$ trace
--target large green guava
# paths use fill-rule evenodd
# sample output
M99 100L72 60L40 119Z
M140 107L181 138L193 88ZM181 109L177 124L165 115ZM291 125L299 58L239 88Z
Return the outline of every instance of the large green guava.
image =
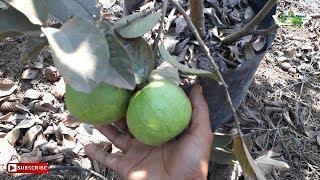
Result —
M71 114L75 116L80 120L89 124L95 124L110 123L114 122L118 120L125 115L125 114L129 99L129 93L127 90L114 87L105 83L100 83L90 94L77 91L69 85L66 86L66 97L65 99L66 105Z
M130 100L126 115L128 128L132 135L141 142L148 145L155 146L160 145L170 140L182 132L188 125L190 121L192 110L190 101L182 89L174 84L167 81L156 81L149 84L141 90L136 93Z

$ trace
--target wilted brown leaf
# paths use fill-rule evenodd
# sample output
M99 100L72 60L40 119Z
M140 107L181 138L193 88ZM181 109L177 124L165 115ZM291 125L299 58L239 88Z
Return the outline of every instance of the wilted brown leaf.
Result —
M30 99L38 99L44 94L36 90L32 89L28 89L25 93L24 97Z
M58 163L62 163L63 159L64 159L64 155L61 153L59 153L59 154L47 156L43 156L42 161L43 162Z
M45 133L39 133L36 138L33 145L33 149L35 149L39 147L40 147L46 143L48 143L48 142L45 137L44 134Z
M10 112L6 114L1 116L0 118L0 122L9 122L10 120L10 116L11 118L13 114L14 113Z
M29 112L29 108L25 107L24 105L19 102L14 102L7 101L3 102L0 106L0 111L6 111L4 112L15 111L21 110L24 111Z
M264 174L262 173L257 164L250 154L243 140L240 136L238 136L234 138L233 143L233 153L236 158L239 162L244 173L248 176L253 179L265 180Z
M42 152L38 149L34 149L32 152L28 153L24 153L18 156L19 162L24 163L36 163L41 162L42 158Z
M266 155L265 155L256 159L256 161L261 168L264 172L266 174L270 173L273 170L278 170L283 171L288 169L291 167L288 164L282 161L275 160L271 158Z
M64 123L60 122L59 121L58 128L59 133L61 133L63 135L68 135L72 137L75 137L76 133L77 134L75 130L72 129L65 126Z
M0 78L0 97L2 97L7 96L11 94L15 91L18 86L16 85L17 84L7 79Z
M45 135L49 135L54 133L54 130L53 126L48 126L43 133Z
M19 139L20 135L20 129L29 128L33 126L37 121L36 119L27 119L23 120L11 131L7 134L5 138L8 140L11 145L14 145L17 140Z
M34 141L38 134L42 129L42 126L40 125L35 125L28 130L23 138L22 142L22 146L23 146L28 149L32 148Z
M65 126L72 128L78 127L81 123L76 117L68 113L57 113L52 115L52 118L58 121L59 121L63 122Z
M54 88L53 86L52 92L53 96L60 100L64 97L66 90L66 85L62 77L58 82L54 83Z
M2 165L6 166L9 161L11 160L12 156L17 154L17 153L14 147L10 144L6 138L1 138L0 141L1 146L0 147L0 166Z
M61 76L57 69L55 67L51 66L47 67L44 71L44 77L48 80L52 82L55 82L59 80Z

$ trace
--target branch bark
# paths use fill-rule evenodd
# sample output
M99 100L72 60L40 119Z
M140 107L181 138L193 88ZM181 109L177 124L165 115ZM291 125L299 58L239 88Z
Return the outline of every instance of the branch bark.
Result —
M224 91L226 96L229 107L234 116L237 127L238 132L241 138L243 137L243 135L240 128L240 122L235 109L232 102L228 89L228 87L219 69L219 67L212 57L209 49L206 45L202 39L195 26L190 18L186 13L182 6L176 1L178 0L170 0L176 7L184 17L188 24L190 29L195 36L198 42L199 42L199 46L200 46L212 65L214 69L214 70L217 75L220 82L219 83L224 87Z
M190 14L192 21L201 37L204 37L205 35L204 17L204 4L203 0L191 0L189 1L190 5Z
M224 39L221 41L225 44L230 44L247 35L251 33L251 32L265 17L276 4L277 2L277 0L269 0L262 9L254 18L252 21L251 21L239 31L235 33L228 36Z

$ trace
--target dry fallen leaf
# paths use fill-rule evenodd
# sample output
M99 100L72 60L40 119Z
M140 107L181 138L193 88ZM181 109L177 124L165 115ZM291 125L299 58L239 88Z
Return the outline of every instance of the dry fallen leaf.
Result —
M5 138L8 140L11 145L14 145L17 140L19 139L20 135L20 129L30 128L31 127L36 123L42 122L38 119L34 118L30 119L25 119L20 122L14 129L7 134Z
M33 145L33 149L35 149L39 147L40 147L46 143L48 143L48 142L45 137L44 133L39 133L36 138Z
M10 122L10 119L13 119L11 118L13 114L14 113L10 112L4 115L0 116L0 122Z
M39 72L39 70L37 69L33 69L29 68L27 69L22 73L21 78L21 79L25 80L29 80L34 79L36 78Z
M7 101L3 102L0 106L0 111L5 111L7 112L12 111L16 111L20 110L24 111L29 112L29 108L25 107L24 105L19 102L14 102Z
M58 121L59 121L63 122L65 126L72 128L74 128L78 127L81 123L76 117L68 113L57 113L52 115L52 118Z
M59 133L61 133L63 135L68 135L72 137L75 137L77 133L76 131L72 129L65 126L64 123L60 122L58 125L58 129Z
M42 129L42 126L40 125L35 125L29 129L28 130L24 136L22 142L22 146L23 146L28 149L32 148L34 141L36 138L38 134Z
M32 89L28 89L25 93L24 97L30 99L38 99L44 94L36 90Z
M9 95L13 93L17 88L18 87L17 84L7 79L0 78L0 97L8 96Z
M0 147L0 166L5 165L5 167L10 160L11 160L12 156L17 154L17 153L14 147L10 144L6 138L1 138L0 141L1 146Z
M38 149L33 150L32 152L28 153L24 153L18 156L19 162L24 163L36 163L41 162L42 158L42 152Z
M55 67L51 66L47 67L44 71L44 74L45 78L52 82L55 82L59 80L61 76L57 69Z
M64 155L61 153L59 153L59 154L47 156L43 156L42 161L43 162L58 163L62 163L63 159L64 159Z
M54 88L53 86L52 92L53 96L60 100L64 97L66 90L66 85L62 77L58 82L54 83Z
M273 170L278 170L283 171L288 169L291 167L288 164L282 161L275 160L271 158L266 155L265 155L256 159L256 161L260 167L264 172L266 174L270 173Z

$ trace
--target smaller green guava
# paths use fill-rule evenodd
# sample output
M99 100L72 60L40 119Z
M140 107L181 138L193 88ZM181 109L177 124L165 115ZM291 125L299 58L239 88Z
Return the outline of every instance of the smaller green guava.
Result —
M100 83L90 94L74 90L70 85L66 85L66 95L65 99L66 105L71 114L75 116L80 120L89 124L93 124L112 123L122 118L125 114L129 99L129 93L127 90L114 87L105 83Z
M179 134L188 126L191 117L192 109L190 101L182 89L171 82L165 81L156 81L149 84L141 90L136 93L130 100L126 116L128 128L132 135L141 142L148 145L155 146L160 145L167 142Z

